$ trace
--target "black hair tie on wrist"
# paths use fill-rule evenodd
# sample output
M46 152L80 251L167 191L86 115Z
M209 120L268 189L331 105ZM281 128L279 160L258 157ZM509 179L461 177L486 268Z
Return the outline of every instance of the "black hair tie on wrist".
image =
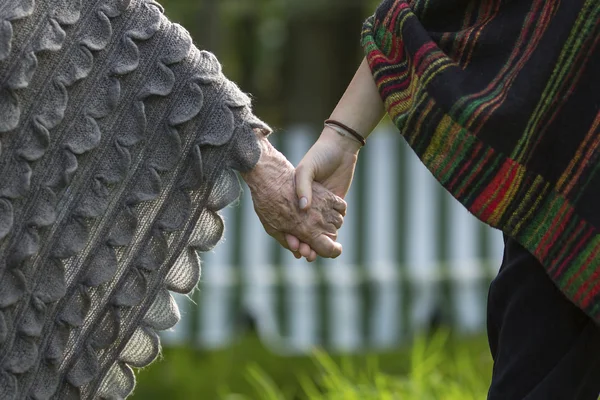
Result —
M361 135L357 132L351 128L335 120L329 119L324 122L325 126L330 125L340 128L344 131L352 136L361 143L361 147L366 145L366 139ZM337 129L338 133L341 133Z

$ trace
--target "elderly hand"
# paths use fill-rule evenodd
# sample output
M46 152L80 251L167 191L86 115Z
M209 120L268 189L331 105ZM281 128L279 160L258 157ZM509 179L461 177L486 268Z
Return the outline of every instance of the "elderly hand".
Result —
M314 260L317 254L323 257L333 258L339 256L342 251L341 244L334 242L337 238L337 230L342 226L346 208L346 203L320 185L315 185L311 189L312 208L302 211L298 206L294 181L294 168L285 157L272 146L266 138L259 137L261 148L261 156L253 171L241 174L250 188L255 210L266 231L278 241L282 246L291 250L298 259L301 255L299 251L299 242L294 243L294 238L298 238L304 245L303 250L308 246L309 251L303 254L309 262ZM286 241L286 235L291 239Z

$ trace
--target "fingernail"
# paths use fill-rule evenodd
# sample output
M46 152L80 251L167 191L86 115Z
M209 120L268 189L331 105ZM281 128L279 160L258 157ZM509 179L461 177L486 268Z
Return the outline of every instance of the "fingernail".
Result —
M302 209L306 208L308 201L306 197L302 197L299 202L299 206L301 210Z

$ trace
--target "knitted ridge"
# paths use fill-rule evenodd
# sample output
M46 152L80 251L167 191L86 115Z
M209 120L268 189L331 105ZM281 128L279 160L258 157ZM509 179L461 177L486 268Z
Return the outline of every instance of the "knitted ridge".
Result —
M61 144L51 159L58 160L60 165L54 165L55 176L45 179L41 186L35 189L37 196L31 196L30 213L24 212L22 224L16 223L21 228L6 251L6 269L0 290L6 296L1 308L9 308L10 318L13 324L0 351L6 373L23 374L33 366L38 356L38 345L48 306L65 295L64 269L59 258L67 258L75 254L82 242L65 235L54 241L49 237L40 238L38 230L55 222L57 214L57 196L69 183L77 168L76 156L90 150L96 146L100 135L95 119L105 117L113 107L115 91L108 90L98 94L82 113L82 121L76 118L72 125L72 129L60 137ZM57 127L62 120L68 101L67 87L84 78L91 72L93 63L92 51L102 51L110 42L113 30L109 20L118 16L127 8L128 1L105 1L94 5L79 26L72 49L65 49L64 65L55 67L56 73L51 85L47 86L47 101L38 103L33 109L33 123L20 131L22 141L16 145L18 155L25 155L16 161L22 163L40 158L50 143L49 130ZM37 263L30 267L38 279L32 279L20 269L25 261L39 252L40 244L45 240L57 257L48 259L39 257L35 259ZM31 171L26 174L6 181L24 183L23 197L30 187ZM45 138L37 142L32 138L36 134L41 135ZM142 37L146 27L141 27L138 36ZM157 22L160 12L154 12ZM81 234L78 239L85 238L85 232ZM12 394L6 392L8 399ZM159 24L155 24L155 32Z
M65 34L62 26L76 23L79 17L80 1L62 2L54 5L51 1L37 9L38 18L30 18L32 35L15 39L10 21L16 21L32 15L34 10L33 1L18 1L0 8L0 20L3 20L2 37L0 41L0 59L5 60L0 65L0 134L16 128L22 113L18 90L28 87L38 64L37 54L44 51L60 51ZM46 112L40 112L34 126L30 127L29 138L23 141L23 148L16 153L16 157L4 160L0 164L0 170L17 176L0 181L0 241L10 232L14 223L13 199L21 197L27 192L31 170L29 163L40 157L48 143L48 129L57 124L63 116L54 112L58 107L45 107ZM12 40L21 42L22 46L13 49ZM59 9L51 12L53 6L61 5ZM64 98L63 93L58 93L58 99ZM12 52L13 57L6 59ZM17 56L13 53L22 53Z
M12 45L13 33L12 22L27 17L33 12L34 6L34 0L18 0L20 1L15 1L11 4L5 4L0 7L0 61L2 61L8 57L10 53Z
M23 154L23 143L31 143L30 121L39 122L41 112L59 116L44 128L47 133L44 145L26 147L36 155L24 159L32 171L3 180L10 185L24 176L29 180L14 207L13 227L0 244L0 274L0 398L125 398L136 384L131 367L143 367L152 361L160 351L157 331L172 327L180 317L170 291L189 293L200 279L197 251L208 251L220 240L224 227L218 211L239 197L240 186L233 169L248 170L257 162L260 152L253 130L269 128L251 114L250 99L222 75L218 61L209 53L197 51L185 29L170 23L162 14L162 8L153 1L83 0L80 21L68 30L60 55L44 58L31 82L36 93L30 96L17 128L0 160L2 166L11 154ZM8 225L0 219L0 231Z
M102 328L94 332L86 329L80 324L75 325L75 329L80 329L79 339L68 346L73 350L62 362L63 369L61 381L66 383L58 389L68 392L74 390L67 383L76 389L88 384L100 373L101 365L98 354L119 339L121 332L121 314L126 312L126 308L139 306L147 295L149 278L155 271L140 271L134 261L133 265L125 265L120 277L115 276L116 283L105 297L105 303L111 305L102 313L95 313L89 309L92 303L87 301L85 290L76 290L59 305L59 314L66 320L84 315L84 319L93 327L95 319ZM84 279L79 283L84 286L98 282L103 283L107 269L105 264L103 271L95 266L109 259L112 264L108 270L114 275L118 270L118 249L130 245L140 222L135 208L140 203L154 201L162 191L161 173L165 173L174 167L172 159L160 157L161 152L179 154L181 150L177 131L168 117L167 124L158 128L154 133L156 139L146 158L145 164L135 173L129 193L125 191L118 198L122 205L104 211L105 215L112 212L119 223L101 234L105 237L97 247L89 252L87 260L82 260L82 264L89 266L80 271L80 276ZM145 110L144 101L154 95L167 96L173 91L176 79L170 72L169 65L182 61L192 44L188 36L184 34L185 46L176 48L174 53L167 42L160 48L164 52L153 67L159 72L159 80L149 80L141 90L133 104L139 110ZM134 343L150 340L153 344L148 348L143 348L128 360L136 366L146 365L155 357L158 350L158 336L153 332L148 332L149 337L135 338ZM197 100L181 120L185 122L200 110ZM124 173L127 163L127 158L120 158ZM126 387L130 391L133 387L132 374ZM184 93L183 100L188 100L189 96ZM136 140L132 138L129 142L135 144ZM146 141L151 142L151 138L147 136ZM103 276L97 276L99 270ZM125 178L126 173L118 178ZM139 116L145 120L147 116ZM128 149L123 146L124 153ZM151 353L146 355L145 350Z
M37 5L37 9L45 15L41 18L36 18L36 22L40 21L26 42L26 46L17 50L23 53L16 57L10 57L13 62L8 64L7 72L3 77L0 87L0 132L6 132L16 128L21 111L19 97L15 90L27 87L38 65L37 54L44 51L57 51L61 49L65 35L64 27L76 23L80 17L79 8L81 4L81 0L57 0L43 2ZM34 0L17 0L0 8L0 19L2 26L0 33L0 61L5 60L12 52L14 39L12 22L29 17L34 13Z

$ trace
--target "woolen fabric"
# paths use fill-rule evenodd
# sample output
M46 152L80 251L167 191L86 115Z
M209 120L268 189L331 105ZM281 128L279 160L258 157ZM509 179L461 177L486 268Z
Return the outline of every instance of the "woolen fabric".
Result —
M362 41L370 67L388 113L410 146L440 183L476 217L514 238L538 260L563 294L596 322L600 323L600 99L600 2L596 0L385 0L363 27Z
M0 399L124 399L136 384L131 367L146 367L159 353L158 331L170 328L179 320L179 312L170 292L187 293L195 287L200 275L197 251L209 250L222 238L223 222L217 212L239 196L240 187L234 170L249 171L261 156L254 129L268 131L268 127L252 115L249 98L224 76L214 55L196 49L186 31L163 16L161 6L150 0L0 0Z

